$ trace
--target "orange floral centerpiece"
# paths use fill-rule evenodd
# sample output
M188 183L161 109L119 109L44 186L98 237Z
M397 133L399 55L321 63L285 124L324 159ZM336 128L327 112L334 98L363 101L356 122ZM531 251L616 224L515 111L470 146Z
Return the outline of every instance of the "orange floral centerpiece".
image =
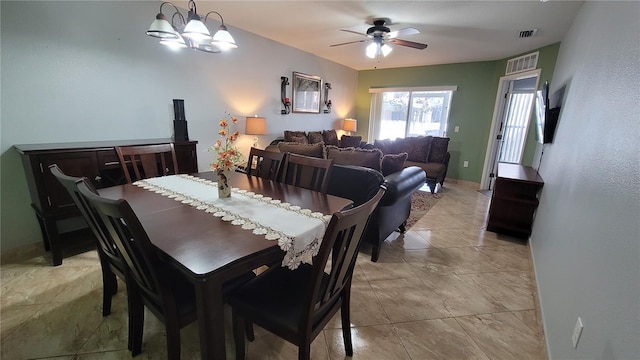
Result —
M209 149L217 154L216 160L211 163L211 168L218 173L218 194L220 198L230 197L231 193L231 187L229 184L229 173L235 169L244 162L244 157L237 148L235 144L240 134L238 131L231 133L229 128L230 122L236 124L238 119L225 112L225 117L219 121L220 130L218 132L221 138L217 140L213 146Z

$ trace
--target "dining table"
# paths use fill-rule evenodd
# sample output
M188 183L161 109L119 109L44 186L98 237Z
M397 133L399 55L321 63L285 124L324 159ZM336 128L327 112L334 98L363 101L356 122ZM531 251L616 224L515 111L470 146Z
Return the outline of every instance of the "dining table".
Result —
M195 287L201 355L202 359L226 359L225 339L223 285L230 280L264 265L277 263L286 257L286 252L279 246L279 242L250 226L239 226L238 221L231 221L213 211L205 211L206 206L195 206L188 196L168 196L155 188L134 183L100 189L99 194L105 198L126 200L135 212L162 260L182 273ZM260 200L268 199L281 207L283 203L293 209L300 209L307 214L322 214L325 220L333 213L350 208L353 204L351 200L284 184L238 172L232 172L229 181L233 189L230 199L213 199L211 203L228 203L248 194ZM203 172L187 175L175 175L212 184L211 191L215 191L216 172ZM286 213L278 216L281 221L287 222ZM292 217L290 224L298 222Z

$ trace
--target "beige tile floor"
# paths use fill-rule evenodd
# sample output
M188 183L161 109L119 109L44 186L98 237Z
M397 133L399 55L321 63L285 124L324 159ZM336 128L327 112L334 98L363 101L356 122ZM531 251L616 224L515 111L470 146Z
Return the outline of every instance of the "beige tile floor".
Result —
M538 313L536 289L527 244L484 230L490 198L462 185L448 183L440 192L442 197L430 211L404 235L393 234L384 244L379 262L372 264L365 248L358 260L352 287L352 333L354 341L354 359L402 360L447 359L547 359ZM111 316L101 317L101 275L96 253L90 252L65 259L62 266L51 268L49 256L38 251L31 256L4 261L1 266L0 311L1 359L130 359L127 344L126 290L123 284L115 297ZM248 359L297 359L297 348L256 327L256 340L248 345ZM312 346L312 359L345 359L339 316L316 339ZM145 325L143 352L137 359L166 359L164 326L148 312ZM199 341L196 323L181 331L183 359L199 359ZM233 346L228 335L227 358L233 358Z

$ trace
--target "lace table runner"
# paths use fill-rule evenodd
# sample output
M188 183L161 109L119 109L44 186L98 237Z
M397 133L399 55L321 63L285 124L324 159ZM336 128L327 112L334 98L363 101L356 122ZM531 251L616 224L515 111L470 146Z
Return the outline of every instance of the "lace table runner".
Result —
M179 201L204 211L258 235L263 235L268 240L277 240L279 247L286 252L282 265L294 270L302 263L311 263L312 257L316 255L319 249L321 241L331 216L309 210L258 194L236 188L232 188L232 196L228 198L218 198L217 183L212 181L187 175L173 175L136 181L135 185Z

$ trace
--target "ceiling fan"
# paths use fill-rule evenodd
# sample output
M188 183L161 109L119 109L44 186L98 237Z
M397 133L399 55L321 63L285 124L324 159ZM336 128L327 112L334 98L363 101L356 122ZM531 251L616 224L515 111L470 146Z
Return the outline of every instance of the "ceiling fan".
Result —
M398 39L399 36L406 36L421 33L418 29L409 27L394 31L385 25L391 21L385 18L377 18L373 20L373 26L367 29L366 34L348 29L341 29L341 31L349 32L368 37L365 39L330 45L330 47L340 46L349 44L365 42L373 42L366 48L366 55L370 58L379 59L386 56L392 51L392 47L386 43L390 43L422 50L426 48L427 44Z

